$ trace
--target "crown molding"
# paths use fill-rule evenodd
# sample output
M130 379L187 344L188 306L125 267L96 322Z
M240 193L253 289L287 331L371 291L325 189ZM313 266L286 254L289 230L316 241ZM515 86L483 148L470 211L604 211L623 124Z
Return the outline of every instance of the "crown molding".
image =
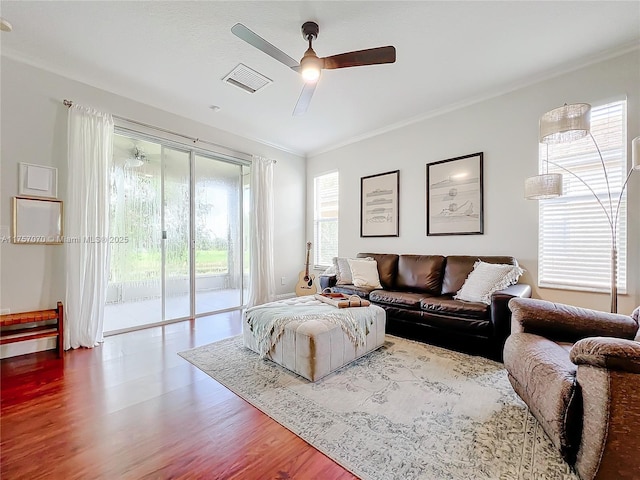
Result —
M140 103L139 101L100 86L93 85L86 80L79 78L74 78L70 72L52 66L32 57L20 53L11 48L2 47L1 56L20 63L54 74L72 81L81 83L106 92ZM256 137L240 135L238 133L215 126L207 124L197 120L189 119L190 120L238 137L242 139L246 139L271 148L300 157L304 160L306 159L306 152L294 149ZM168 111L160 107L145 103L144 105L157 109L182 118L188 118L177 113Z
M571 72L640 49L640 41L632 41L614 48L602 51L590 56L566 63L561 67L549 70L528 78L524 81L514 82L498 89L491 90L481 95L471 97L449 104L383 127L336 142L314 150L304 151L290 148L261 138L243 135L215 126L200 122L204 125L277 150L307 159L396 130L473 105ZM83 80L75 78L68 72L29 56L20 53L9 47L3 47L1 55L12 60L40 69L71 80L86 84L125 98L130 98L107 89L93 85ZM146 104L174 115L182 116L152 105Z
M635 50L640 50L640 41L632 41L581 59L565 63L562 67L552 69L530 77L525 81L514 82L503 87L431 110L427 112L381 128L364 133L307 153L307 159L374 137L396 130L476 104L494 98L522 89L589 66L595 64L624 55Z

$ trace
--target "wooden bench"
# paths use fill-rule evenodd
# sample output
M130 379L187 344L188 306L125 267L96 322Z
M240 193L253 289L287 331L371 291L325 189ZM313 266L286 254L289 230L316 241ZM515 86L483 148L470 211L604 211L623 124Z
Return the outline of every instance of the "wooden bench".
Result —
M57 337L57 352L59 357L62 358L64 350L63 333L64 315L62 302L57 302L57 308L55 309L0 315L0 345L43 338ZM17 328L4 328L15 325L21 325ZM50 323L49 320L56 320L56 323ZM34 325L43 322L48 323L41 325Z

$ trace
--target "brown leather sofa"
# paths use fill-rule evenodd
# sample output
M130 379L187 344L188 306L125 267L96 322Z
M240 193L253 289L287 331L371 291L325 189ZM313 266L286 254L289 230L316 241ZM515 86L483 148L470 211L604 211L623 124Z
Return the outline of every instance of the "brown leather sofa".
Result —
M516 393L522 398L554 444L583 480L640 479L640 338L639 323L640 307L630 316L607 313L539 300L527 299L512 299L508 305L512 311L512 333L505 343L504 362L508 377Z
M517 260L509 256L456 256L358 253L357 258L373 257L376 261L382 289L363 288L352 285L337 285L335 276L320 275L320 285L322 289L330 287L336 292L359 295L384 308L387 315L387 332L397 335L501 359L504 342L510 332L511 313L507 302L514 297L531 297L530 285L516 284L493 294L490 306L483 303L457 300L453 297L463 285L478 259L490 263L517 265Z

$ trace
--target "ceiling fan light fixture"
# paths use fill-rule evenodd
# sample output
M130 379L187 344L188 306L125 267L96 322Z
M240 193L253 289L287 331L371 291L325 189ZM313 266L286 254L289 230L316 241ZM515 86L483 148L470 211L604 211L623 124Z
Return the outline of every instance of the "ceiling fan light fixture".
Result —
M138 168L144 165L145 157L144 153L140 151L138 147L135 147L130 157L126 159L124 165L129 168Z
M300 63L301 69L301 74L303 78L306 83L315 83L319 79L322 66L322 61L317 56L313 50L309 49L305 54Z
M125 167L132 168L137 168L142 167L144 163L142 159L136 158L129 158L125 160Z
M314 83L318 81L320 74L320 70L312 66L312 67L307 68L302 70L302 76L306 84L307 83Z

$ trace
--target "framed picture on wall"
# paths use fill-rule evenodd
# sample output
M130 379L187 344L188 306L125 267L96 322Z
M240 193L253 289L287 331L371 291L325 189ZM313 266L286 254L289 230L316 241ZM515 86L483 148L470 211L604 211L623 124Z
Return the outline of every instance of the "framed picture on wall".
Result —
M17 196L13 198L13 226L12 239L13 243L32 244L43 244L50 245L63 243L63 202L60 200L24 197Z
M361 222L360 237L399 237L399 170L388 172L361 178Z
M19 163L19 186L18 191L19 195L24 196L52 198L57 198L57 194L58 172L56 168L26 163Z
M483 234L483 152L472 154L427 164L426 169L427 235L466 235Z

